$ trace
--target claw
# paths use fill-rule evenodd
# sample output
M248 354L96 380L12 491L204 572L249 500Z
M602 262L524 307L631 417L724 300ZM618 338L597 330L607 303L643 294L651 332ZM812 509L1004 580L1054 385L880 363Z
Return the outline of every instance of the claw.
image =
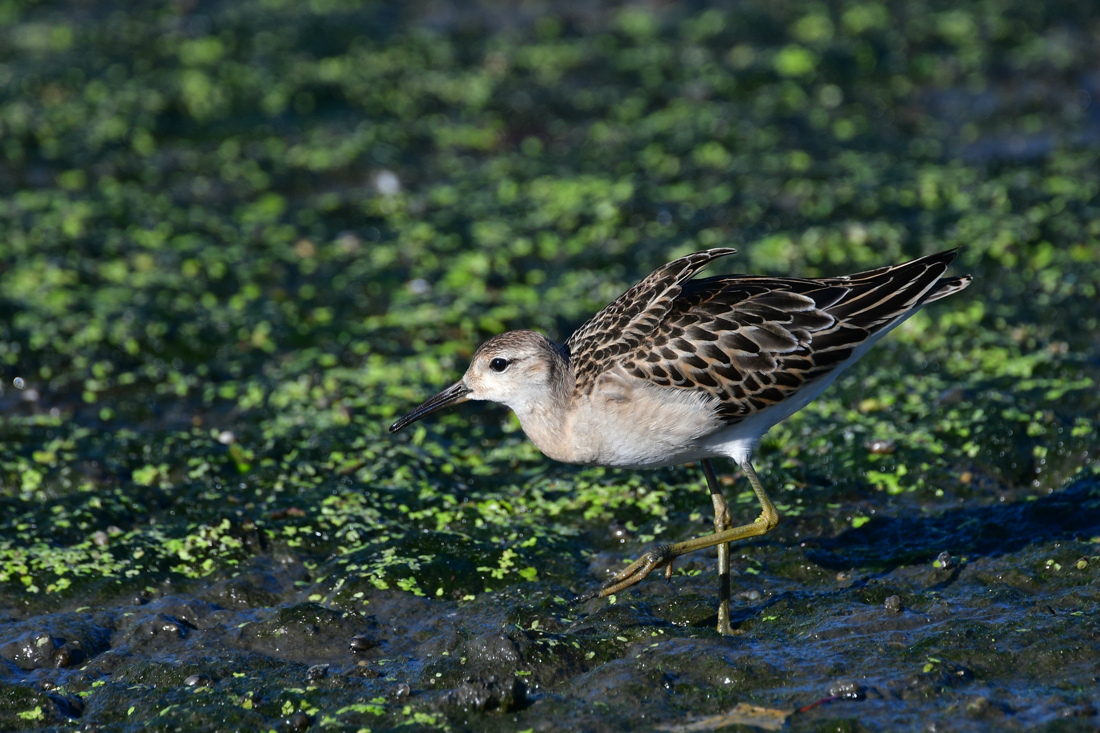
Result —
M598 586L597 588L578 595L568 602L568 605L573 608L597 597L600 589Z

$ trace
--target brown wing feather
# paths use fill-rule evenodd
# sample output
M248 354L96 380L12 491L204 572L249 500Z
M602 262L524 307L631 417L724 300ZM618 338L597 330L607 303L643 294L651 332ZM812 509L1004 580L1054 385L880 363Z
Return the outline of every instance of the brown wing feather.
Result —
M652 273L599 312L574 332L565 344L576 378L577 390L587 392L599 375L624 355L636 352L643 342L658 330L681 293L681 286L714 259L737 253L733 248L716 248L694 253L670 262Z
M823 376L851 357L859 345L927 301L956 292L970 283L968 278L939 279L957 252L948 251L899 265L843 277L812 279L724 276L685 282L700 266L682 270L674 288L666 284L658 300L649 300L648 317L628 321L644 330L618 342L627 348L587 364L589 381L613 363L622 366L633 375L664 387L702 390L720 399L719 418L734 424L747 415L787 399L809 382ZM632 288L631 308L647 300ZM660 312L657 324L651 319Z

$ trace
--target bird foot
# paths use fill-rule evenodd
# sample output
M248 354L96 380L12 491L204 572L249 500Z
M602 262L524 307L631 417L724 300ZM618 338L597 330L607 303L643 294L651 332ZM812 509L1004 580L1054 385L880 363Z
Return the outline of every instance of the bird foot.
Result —
M580 595L573 599L572 605L576 605L598 597L605 597L638 583L654 570L661 567L666 567L666 578L670 577L672 562L677 555L673 550L671 545L659 545L645 552L641 557L596 588Z

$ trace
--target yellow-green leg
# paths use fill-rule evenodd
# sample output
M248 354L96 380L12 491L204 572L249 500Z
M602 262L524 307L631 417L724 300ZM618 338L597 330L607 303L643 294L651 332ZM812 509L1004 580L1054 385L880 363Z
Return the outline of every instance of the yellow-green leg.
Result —
M750 461L744 460L741 467L762 507L761 515L752 523L717 531L713 534L673 544L660 545L650 549L634 562L604 583L597 589L581 595L575 601L580 602L596 597L605 597L638 583L653 570L667 565L682 555L717 545L726 546L730 542L763 535L778 525L778 515ZM720 491L712 490L712 500L714 504L716 530L719 523L719 510L726 505ZM724 570L727 584L724 597L726 609L725 616L725 627L729 629L728 598L728 546L726 549ZM708 483L716 489L716 479L712 484L713 468L707 477ZM723 633L729 633L722 629L722 612L720 604L719 619L719 630ZM719 552L720 578L723 571L722 548ZM704 473L708 471L709 462L704 462ZM723 513L728 521L728 508Z

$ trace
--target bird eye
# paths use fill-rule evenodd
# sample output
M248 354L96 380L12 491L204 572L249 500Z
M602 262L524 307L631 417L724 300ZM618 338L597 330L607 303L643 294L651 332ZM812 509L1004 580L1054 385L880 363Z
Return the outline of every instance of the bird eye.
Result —
M509 365L509 361L504 358L498 357L491 360L490 365L490 369L498 373L505 371Z

